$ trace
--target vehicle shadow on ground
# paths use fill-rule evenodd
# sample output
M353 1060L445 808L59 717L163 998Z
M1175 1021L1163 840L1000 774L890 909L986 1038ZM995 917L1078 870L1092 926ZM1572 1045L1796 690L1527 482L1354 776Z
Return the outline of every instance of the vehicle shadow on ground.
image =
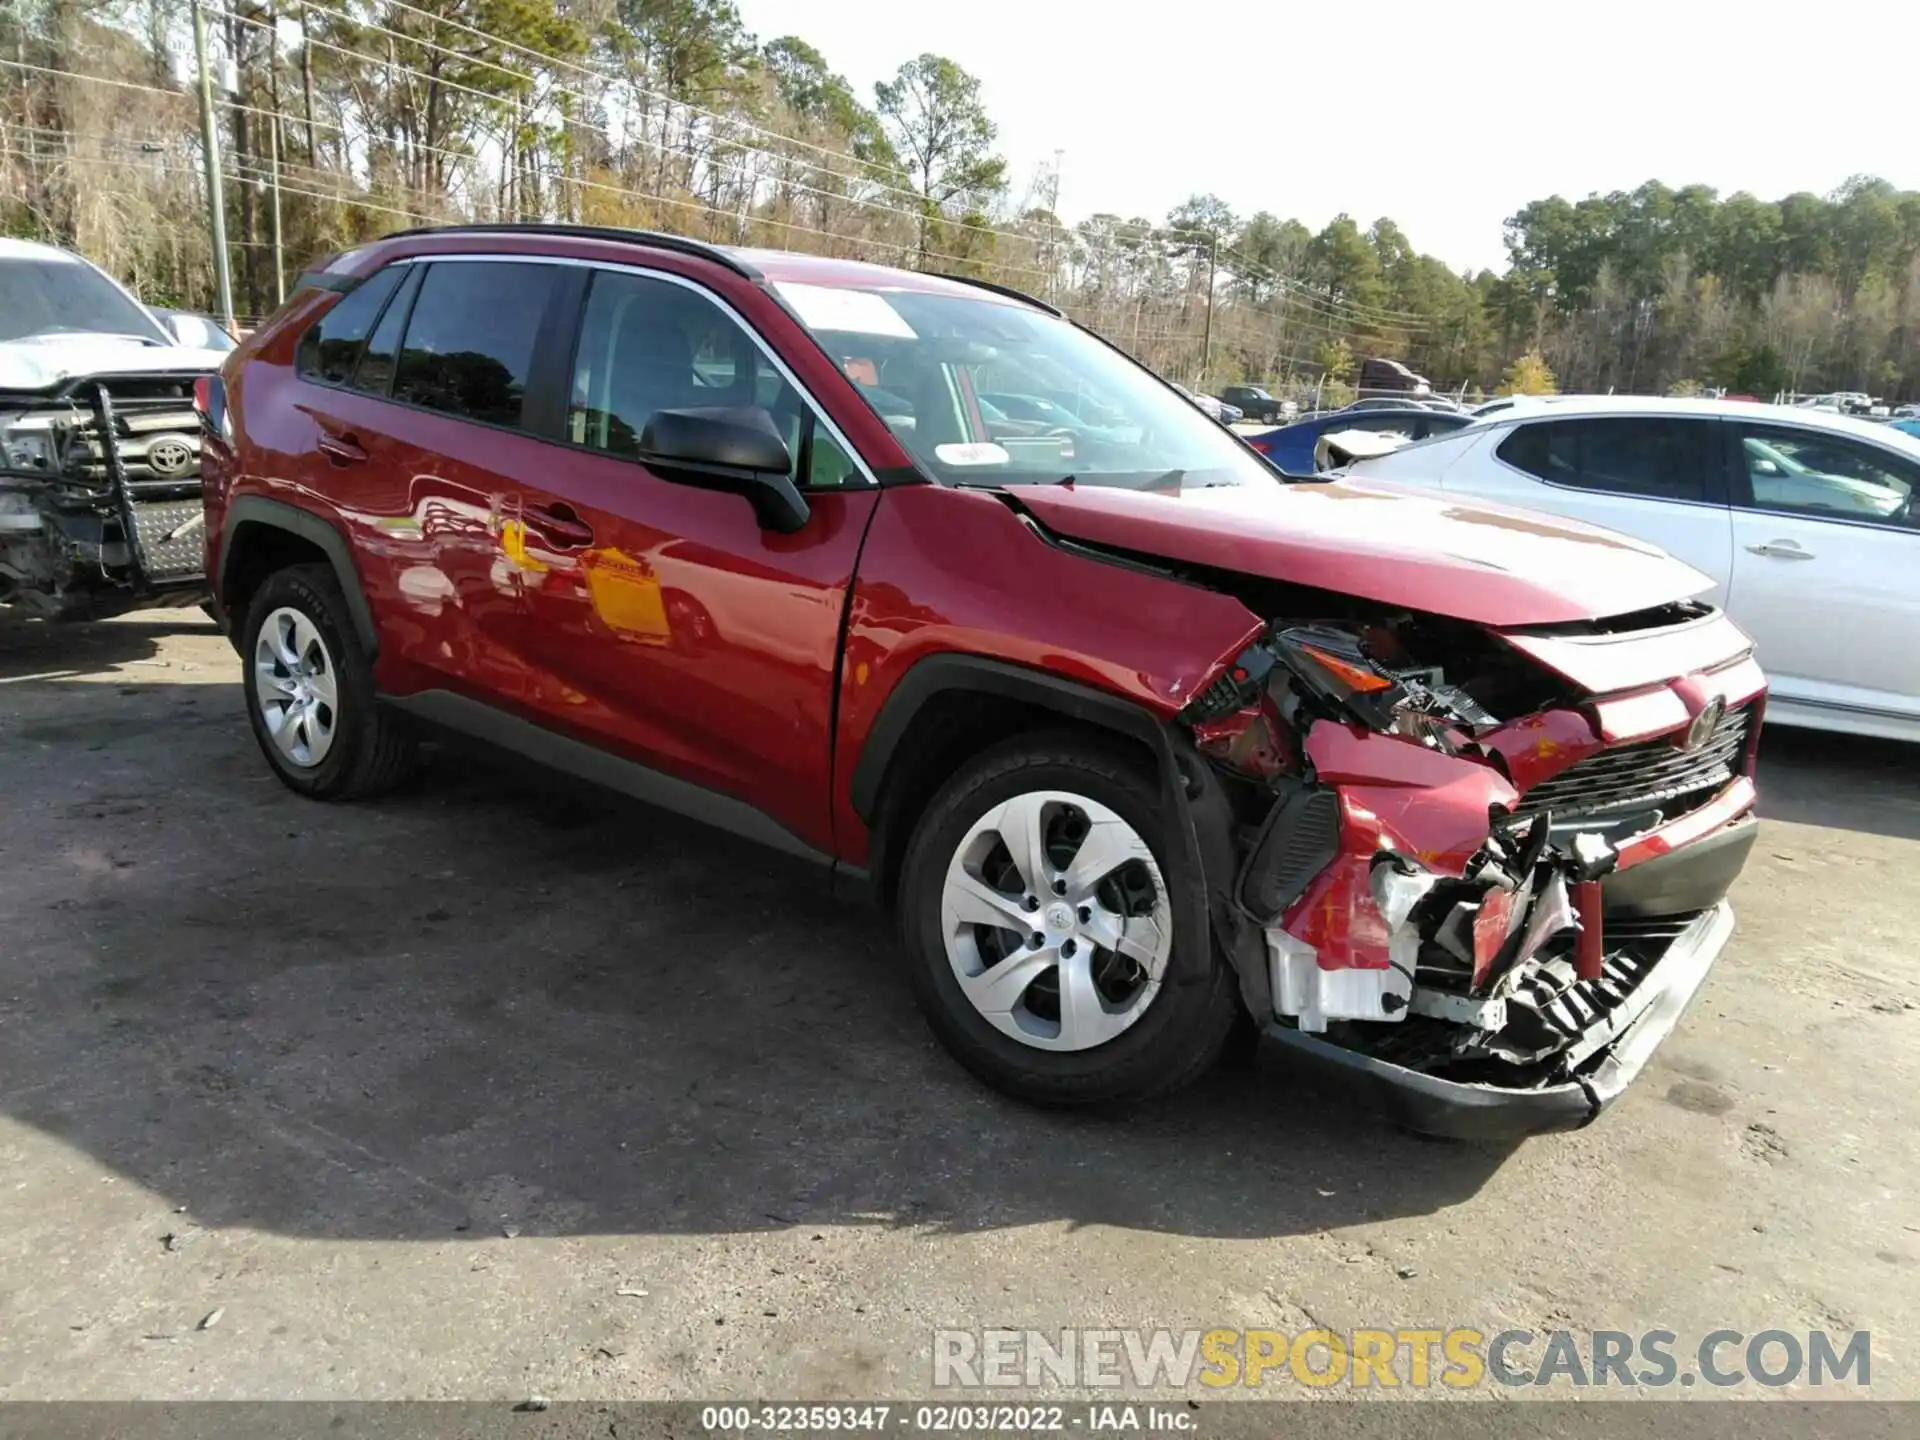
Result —
M256 755L233 684L121 687L23 682L0 700L0 745L10 748L18 817L0 851L0 1094L8 1111L190 1210L194 1221L317 1236L424 1239L520 1233L723 1233L848 1223L963 1231L1063 1221L1204 1236L1269 1237L1442 1208L1474 1195L1507 1152L1422 1141L1241 1054L1193 1091L1126 1116L1044 1113L1001 1099L964 1074L933 1041L909 999L882 916L832 896L825 873L664 813L582 790L514 763L441 750L419 784L378 804L322 807L284 792Z
M0 731L12 818L0 838L0 1096L10 1113L95 1157L210 1224L262 1227L303 1236L415 1239L499 1233L722 1233L848 1223L963 1231L1062 1221L1203 1236L1270 1237L1446 1208L1476 1194L1508 1152L1421 1141L1243 1054L1186 1094L1126 1116L1044 1113L1004 1101L969 1078L935 1045L908 999L883 918L833 896L824 873L675 817L591 792L515 763L441 750L411 790L373 805L317 806L286 793L257 757L234 684L78 684L24 678L0 691ZM1859 824L1866 801L1900 780L1854 741L1768 736L1770 813L1820 824ZM109 661L68 652L69 670Z
M169 612L149 612L104 623L69 623L29 618L17 612L0 611L0 681L18 681L30 676L51 679L75 678L124 665L156 660L162 640L186 631L214 632L213 622L196 608Z
M1920 747L1906 743L1777 726L1764 728L1758 757L1759 811L1763 818L1909 840L1920 839Z

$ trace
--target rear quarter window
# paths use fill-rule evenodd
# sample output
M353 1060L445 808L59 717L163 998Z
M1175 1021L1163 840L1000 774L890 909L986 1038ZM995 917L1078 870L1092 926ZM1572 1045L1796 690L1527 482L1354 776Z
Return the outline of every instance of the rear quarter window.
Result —
M296 350L296 368L299 374L322 383L344 385L349 381L367 338L385 306L410 266L391 266L376 273L337 302L306 330Z

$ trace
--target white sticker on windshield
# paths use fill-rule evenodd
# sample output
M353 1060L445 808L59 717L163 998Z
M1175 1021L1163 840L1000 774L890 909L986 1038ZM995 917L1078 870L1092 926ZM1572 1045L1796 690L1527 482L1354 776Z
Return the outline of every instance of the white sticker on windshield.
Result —
M956 466L1003 465L1011 463L1011 454L1000 445L988 442L942 443L934 447L935 457L943 463Z
M910 340L918 338L915 331L880 293L788 282L775 282L775 288L809 329L881 336Z

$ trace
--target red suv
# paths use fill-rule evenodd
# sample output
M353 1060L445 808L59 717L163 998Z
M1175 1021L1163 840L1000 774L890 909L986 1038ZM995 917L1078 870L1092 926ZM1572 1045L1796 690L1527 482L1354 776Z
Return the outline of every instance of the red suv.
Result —
M1754 840L1752 764L1765 688L1747 639L1700 595L1706 578L1641 543L1560 520L1339 480L1288 481L1145 369L1041 303L984 283L619 230L501 226L407 232L336 257L205 386L207 569L242 660L247 711L267 761L291 789L322 800L369 796L401 781L426 730L461 731L814 860L897 911L907 975L933 1027L962 1063L994 1086L1043 1103L1135 1099L1205 1071L1243 1014L1354 1094L1379 1095L1416 1128L1476 1136L1579 1126L1619 1092L1678 1018L1732 929L1724 896Z

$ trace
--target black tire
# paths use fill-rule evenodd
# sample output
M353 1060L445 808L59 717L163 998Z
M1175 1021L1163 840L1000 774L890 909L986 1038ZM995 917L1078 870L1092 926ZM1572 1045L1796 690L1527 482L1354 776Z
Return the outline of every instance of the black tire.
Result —
M309 563L272 573L260 586L249 604L240 646L247 715L261 751L280 779L295 792L319 800L364 799L390 791L409 777L417 762L416 738L404 718L378 703L369 659L352 624L344 596L330 566ZM254 682L253 667L259 633L267 618L282 607L299 611L319 633L332 660L338 700L332 744L319 764L308 767L294 765L279 750L268 730Z
M1076 731L1017 738L978 757L955 774L917 820L903 860L898 893L899 920L913 991L934 1032L962 1065L987 1084L1022 1101L1049 1106L1126 1104L1164 1095L1195 1081L1218 1061L1242 1009L1232 970L1209 943L1197 955L1179 941L1187 917L1182 912L1201 891L1174 843L1162 788L1144 759L1121 745ZM1130 1027L1103 1044L1079 1051L1050 1051L1023 1044L991 1024L967 998L953 972L941 931L941 909L946 873L952 857L976 821L1004 799L1035 790L1057 790L1082 795L1116 812L1148 843L1170 893L1176 936L1160 990Z

